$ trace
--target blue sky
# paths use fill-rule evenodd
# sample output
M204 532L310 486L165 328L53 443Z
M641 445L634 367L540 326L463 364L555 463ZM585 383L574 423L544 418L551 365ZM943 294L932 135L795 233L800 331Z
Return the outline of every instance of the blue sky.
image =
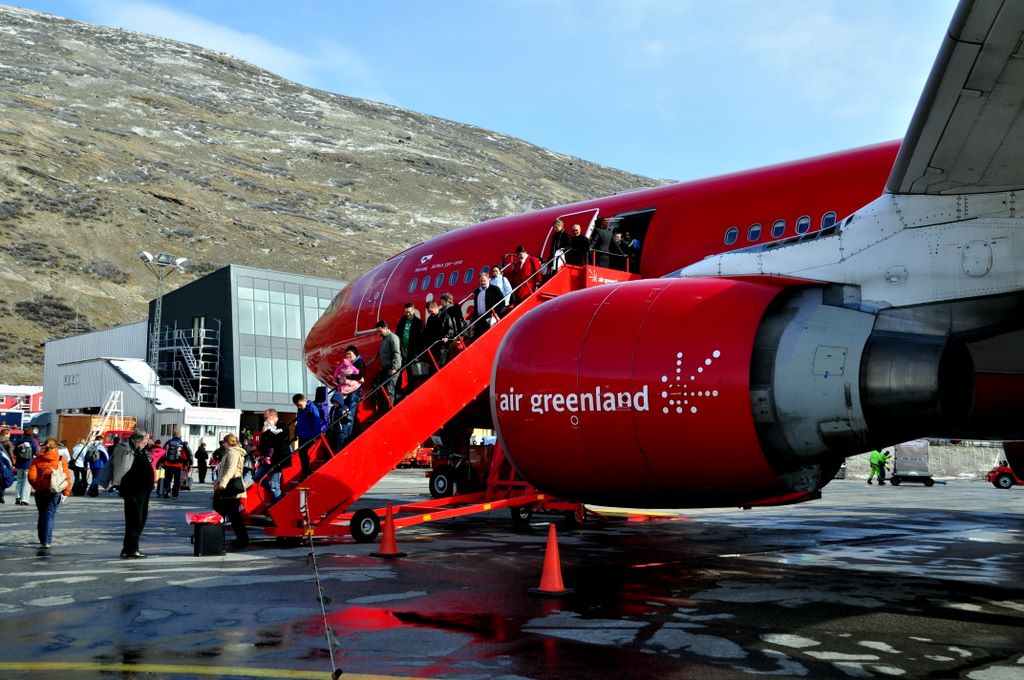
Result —
M141 31L227 52L303 84L351 96L364 97L509 134L557 151L645 175L684 181L902 137L956 3L952 0L458 0L221 1L133 2L114 0L39 0L14 4L75 19Z

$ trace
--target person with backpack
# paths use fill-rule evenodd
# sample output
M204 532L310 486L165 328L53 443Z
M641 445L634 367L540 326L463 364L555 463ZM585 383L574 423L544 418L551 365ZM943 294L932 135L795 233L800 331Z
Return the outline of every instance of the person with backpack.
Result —
M167 441L164 447L165 451L162 459L164 472L163 493L164 498L178 498L181 484L182 471L187 461L189 455L188 446L182 439L179 431L174 431L172 438Z
M14 466L13 447L10 441L10 428L2 428L0 431L0 504L6 503L5 499L6 489L13 485L16 479L16 474Z
M74 481L72 487L72 496L84 496L88 485L88 468L85 462L85 457L87 446L91 446L91 443L87 445L85 438L81 438L71 450L70 463L70 468L74 476Z
M40 448L35 427L29 426L14 445L15 453L15 465L17 478L15 490L16 505L29 505L28 501L31 496L32 490L28 477L28 472L33 460L40 452Z
M58 506L63 498L71 495L70 471L66 460L60 455L57 441L53 438L49 438L45 442L40 453L32 460L27 471L28 480L35 492L35 500L38 512L37 533L40 544L43 549L49 549L52 544L52 536Z
M98 496L100 483L100 476L109 461L109 453L102 442L102 437L97 436L95 441L90 444L86 449L85 462L92 476L92 481L87 490L86 495L92 497Z

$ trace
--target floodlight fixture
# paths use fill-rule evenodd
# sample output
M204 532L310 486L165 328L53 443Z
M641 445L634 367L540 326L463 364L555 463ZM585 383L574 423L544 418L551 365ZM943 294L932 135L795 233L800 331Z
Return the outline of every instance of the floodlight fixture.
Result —
M175 266L175 257L168 253L159 253L156 257L156 261L158 265L165 266Z
M152 254L147 251L140 251L138 255L141 260L145 263L148 264L152 262L154 258L153 258Z

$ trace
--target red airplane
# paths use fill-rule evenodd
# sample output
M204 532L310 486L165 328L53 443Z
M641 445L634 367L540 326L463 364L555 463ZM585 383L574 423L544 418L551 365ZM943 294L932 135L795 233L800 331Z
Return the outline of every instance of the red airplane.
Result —
M1024 88L1024 63L1017 51L1024 33L1024 6L999 0L964 0L958 8L905 140L704 180L630 192L486 222L444 234L407 249L362 275L342 290L306 339L306 365L327 383L349 343L376 355L375 323L399 318L406 301L419 307L448 291L458 300L470 297L480 271L501 262L519 246L547 261L553 221L591 233L599 216L641 243L635 280L612 282L557 297L518 317L506 331L493 363L488 418L519 473L534 486L569 499L633 507L697 507L792 502L814 498L847 456L924 435L1021 439L1024 377L1024 267L1024 230L1014 192L1024 186Z

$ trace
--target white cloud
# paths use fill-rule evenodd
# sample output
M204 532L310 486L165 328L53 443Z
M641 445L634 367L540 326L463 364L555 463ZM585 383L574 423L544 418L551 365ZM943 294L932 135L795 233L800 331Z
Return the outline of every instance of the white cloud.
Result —
M328 73L332 81L345 83L345 95L389 101L390 97L379 90L366 63L353 51L338 43L321 41L315 44L307 54L283 47L257 34L244 32L206 19L159 4L142 2L102 2L89 5L95 22L193 44L232 55L279 75L307 86L323 88L329 79L323 76Z

